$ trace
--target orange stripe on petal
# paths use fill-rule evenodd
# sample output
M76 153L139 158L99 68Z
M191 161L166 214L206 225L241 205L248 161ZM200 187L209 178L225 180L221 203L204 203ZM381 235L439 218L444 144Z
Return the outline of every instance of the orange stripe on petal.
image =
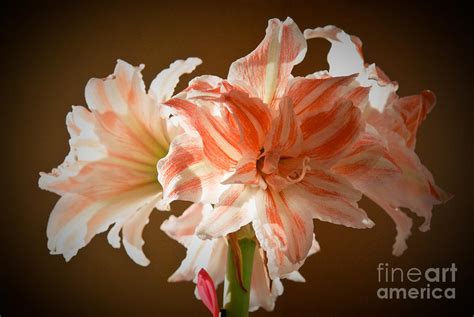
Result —
M270 20L266 32L266 36L256 49L248 55L238 60L232 64L229 71L228 78L231 82L236 82L241 81L254 88L259 98L268 104L272 104L273 100L281 97L286 89L288 79L294 65L302 61L307 49L305 39L295 23L288 17L284 22L274 19Z
M321 113L306 119L301 126L304 138L304 143L306 148L304 153L313 159L321 161L332 161L348 150L359 135L362 127L360 120L360 112L349 100L338 104L330 111Z
M196 230L197 234L204 238L213 238L225 236L230 233L236 231L243 226L249 223L254 219L256 211L254 196L258 189L257 188L245 185L236 184L231 186L224 192L213 210L205 214L203 219Z
M163 185L164 199L169 202L178 199L199 202L216 203L220 193L227 187L220 184L223 174L212 166L203 154L201 139L184 134L174 139L167 156L158 162L158 180Z
M313 217L320 220L355 228L370 228L373 224L364 211L357 206L357 201L361 199L361 194L342 178L325 171L313 169L307 172L306 176L301 182L288 187L282 191L287 198L291 208L298 208L303 211L310 213Z
M290 273L298 269L304 262L312 246L313 234L313 225L310 215L307 211L302 210L290 202L286 195L268 189L259 191L256 197L258 215L253 222L253 227L260 244L265 251L268 259L268 266L270 277L273 279Z
M178 111L179 115L184 116L185 120L200 134L202 141L204 154L214 166L220 169L228 171L236 165L241 156L240 145L240 133L239 129L230 125L225 111L220 112L220 106L211 102L211 109L204 107L200 107L195 104L183 99L174 98L165 103L169 106ZM210 113L217 110L221 113Z

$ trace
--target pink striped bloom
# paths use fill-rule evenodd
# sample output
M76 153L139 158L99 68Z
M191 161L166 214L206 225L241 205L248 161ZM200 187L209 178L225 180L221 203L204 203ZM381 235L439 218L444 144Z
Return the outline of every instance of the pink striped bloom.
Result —
M358 105L365 120L366 131L363 137L353 145L352 150L332 170L344 176L359 190L383 208L396 224L397 235L393 250L393 255L400 255L407 249L406 240L411 233L412 221L400 208L407 208L425 220L419 229L425 231L429 230L433 205L448 201L452 196L436 186L432 175L422 163L415 152L416 135L419 126L435 105L435 95L429 91L424 91L417 95L399 97L396 93L399 84L390 80L381 69L374 64L365 64L362 52L362 43L357 37L349 35L335 26L305 30L304 34L307 39L316 38L326 38L332 45L328 55L329 68L326 77L344 76L356 73L358 82L363 86L370 88L369 103ZM384 153L380 159L374 159L373 152L378 152L382 146ZM390 165L396 166L399 170L397 177L392 176Z
M66 121L70 137L70 151L63 163L48 174L42 172L39 181L40 188L53 192L61 196L50 216L47 229L48 247L52 254L62 254L67 261L72 257L97 234L108 230L109 226L113 225L108 234L108 241L115 249L120 247L120 230L122 234L122 242L128 255L137 263L144 266L148 265L149 261L142 251L143 243L142 232L154 207L167 210L167 205L162 200L162 189L157 180L157 162L166 155L171 141L181 130L177 124L176 118L170 118L165 109L160 103L170 98L181 75L192 71L201 61L196 58L190 58L185 61L177 61L157 76L151 84L150 90L146 92L141 73L144 66L134 67L123 61L119 60L113 74L104 79L90 79L85 90L86 99L89 109L76 105L68 115Z
M354 76L326 76L292 77L292 67L302 61L307 49L305 37L290 18L283 22L275 19L269 21L265 38L253 52L231 64L227 80L211 76L204 76L194 79L186 90L166 102L182 120L188 133L178 136L171 145L169 154L159 162L159 180L163 187L164 199L168 202L178 199L213 204L214 208L203 212L203 218L196 227L195 234L204 239L217 238L212 243L250 223L268 261L268 271L271 279L283 278L299 269L308 255L313 244L313 218L355 228L371 228L373 223L356 203L362 196L347 180L332 170L365 132L360 110L368 102L369 88L361 87ZM384 152L380 150L373 153L381 157Z

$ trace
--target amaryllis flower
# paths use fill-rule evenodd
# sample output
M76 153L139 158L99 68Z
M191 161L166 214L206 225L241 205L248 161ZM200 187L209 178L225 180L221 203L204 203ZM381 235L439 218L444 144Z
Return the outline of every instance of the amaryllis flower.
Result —
M305 38L324 38L330 41L332 45L328 55L329 69L327 76L342 76L357 73L357 81L362 85L370 88L369 104L359 104L366 127L366 135L353 145L353 150L332 170L341 175L345 175L352 184L384 209L396 224L397 235L393 250L394 255L401 255L407 247L406 240L411 233L412 221L400 208L408 208L426 221L418 228L422 231L429 230L433 206L446 201L452 196L435 185L433 177L427 168L423 166L414 150L418 127L435 105L435 95L429 91L424 91L419 94L400 98L396 93L399 84L390 80L381 69L374 64L365 65L362 53L362 43L356 36L351 36L335 26L328 26L305 31ZM383 143L386 152L381 159L372 160L373 165L367 164L372 154ZM400 170L399 176L394 178L392 173L386 173L390 162Z
M212 212L212 206L208 204L196 203L191 206L179 217L172 216L162 224L161 229L174 239L187 248L187 253L185 258L178 269L169 279L170 282L190 281L199 282L199 272L203 269L209 274L214 282L216 287L224 281L227 260L228 244L225 238L210 239L204 240L198 237L196 233L197 226L201 223L204 214ZM255 311L260 307L270 311L274 309L276 298L283 293L283 285L279 278L274 279L271 284L264 263L264 256L260 248L256 248L254 258L251 282L250 299L249 311ZM299 272L295 271L286 276L286 278L297 282L303 282L305 281ZM308 256L315 253L319 250L319 245L313 237L313 245L309 252ZM196 296L203 298L198 294L199 287L196 287Z
M184 92L166 102L186 124L187 133L175 139L166 158L159 162L159 179L164 189L164 197L167 202L177 199L214 204L214 208L206 211L195 232L202 238L219 238L236 231L244 225L251 224L268 261L269 277L273 279L284 277L298 269L307 257L313 243L313 218L357 228L370 228L374 224L357 204L362 195L346 180L331 170L352 147L364 131L359 108L368 102L369 88L360 87L355 76L294 78L291 74L293 66L302 61L307 48L305 39L295 23L289 17L286 21L270 20L264 39L254 51L231 65L227 80L211 76L196 77Z
M134 67L123 61L119 60L113 74L104 79L90 79L85 90L86 100L90 110L76 105L68 115L66 121L70 137L70 152L63 163L49 174L42 173L38 185L43 189L51 191L61 196L50 216L47 230L48 246L52 254L62 254L67 261L72 257L97 234L105 231L113 225L108 234L108 241L115 249L120 247L120 230L122 234L122 241L128 255L139 265L148 265L149 261L142 251L143 242L142 232L154 207L167 210L167 205L162 203L162 189L157 180L157 162L167 154L170 142L181 129L176 124L176 118L170 118L160 103L170 98L181 75L192 71L201 61L196 58L190 58L185 61L176 61L167 69L161 72L152 82L150 90L146 92L141 73L144 66Z

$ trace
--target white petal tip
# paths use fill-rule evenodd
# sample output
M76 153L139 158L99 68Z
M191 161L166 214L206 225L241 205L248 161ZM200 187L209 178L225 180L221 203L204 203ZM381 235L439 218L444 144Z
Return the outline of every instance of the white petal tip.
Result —
M124 238L123 243L123 244L127 253L132 260L137 264L145 267L149 265L150 264L150 260L145 256L142 250L131 244L126 240Z
M203 63L203 62L200 58L194 57L189 57L186 61L197 66Z
M407 248L407 246L402 247L394 248L392 253L393 255L398 257L402 255L404 253Z
M364 219L362 222L367 228L371 228L375 226L375 224L372 220L367 218L368 219Z
M66 262L69 262L72 258L73 257L77 254L77 251L71 251L63 253L63 256Z
M419 228L420 231L422 232L426 232L430 230L430 224L428 223L424 224L422 224Z
M109 243L113 248L118 249L119 249L121 245L120 246L120 241L114 241L108 240Z
M174 273L169 277L167 281L171 283L174 283L184 281L183 276L181 274L177 274L176 272Z

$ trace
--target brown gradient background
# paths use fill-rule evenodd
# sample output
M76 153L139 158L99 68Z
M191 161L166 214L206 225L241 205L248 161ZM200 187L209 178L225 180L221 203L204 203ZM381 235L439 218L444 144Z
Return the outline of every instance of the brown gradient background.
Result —
M116 250L109 246L104 234L98 236L66 265L62 257L48 254L45 231L49 214L58 197L37 188L38 172L57 166L68 152L68 136L64 122L71 105L85 105L84 88L88 78L105 76L112 73L117 57L134 64L145 63L144 78L148 86L155 75L175 59L198 55L204 62L193 75L214 74L225 77L230 63L254 49L262 38L269 18L291 16L301 29L334 24L363 39L366 61L378 63L392 79L399 81L401 95L413 94L427 88L436 92L439 102L419 132L417 151L425 164L434 174L438 184L456 195L448 204L435 207L431 231L424 233L414 230L405 254L398 258L390 255L396 230L388 216L378 207L364 199L362 204L376 224L372 230L356 230L316 221L315 228L322 250L307 261L301 271L308 281L304 284L285 282L285 293L278 299L275 311L271 314L261 310L251 316L429 316L449 314L470 316L474 313L473 292L472 128L472 37L469 10L458 5L435 7L415 3L379 2L360 4L337 1L312 2L282 1L200 1L184 3L167 2L157 3L39 3L2 4L1 14L2 62L2 178L0 316L65 316L210 316L202 304L194 298L192 283L168 284L167 277L177 268L186 251L159 230L160 223L170 214L155 212L145 230L145 252L153 262L145 269L133 263L122 249ZM377 265L380 261L404 268L458 265L456 300L381 300L377 298ZM302 75L327 67L326 54L329 46L325 41L312 40L305 61L295 69L295 74ZM182 89L191 76L187 76L180 85ZM174 214L181 210L175 205Z

